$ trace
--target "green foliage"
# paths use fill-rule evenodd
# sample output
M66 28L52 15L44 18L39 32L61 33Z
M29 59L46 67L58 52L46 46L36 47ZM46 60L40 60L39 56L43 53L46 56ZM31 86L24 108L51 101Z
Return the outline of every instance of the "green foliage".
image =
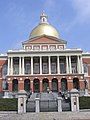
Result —
M80 97L79 99L79 103L80 109L90 109L90 97L82 96L84 97Z
M18 99L16 98L0 98L0 111L17 111L18 107Z

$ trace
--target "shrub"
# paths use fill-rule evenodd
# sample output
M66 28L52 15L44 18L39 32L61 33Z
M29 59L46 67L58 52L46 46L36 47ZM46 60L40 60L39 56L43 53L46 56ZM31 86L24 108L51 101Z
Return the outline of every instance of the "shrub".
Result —
M18 107L18 99L16 98L0 98L0 111L17 111Z
M82 97L80 97L79 100L79 105L80 109L90 109L90 97L84 96Z

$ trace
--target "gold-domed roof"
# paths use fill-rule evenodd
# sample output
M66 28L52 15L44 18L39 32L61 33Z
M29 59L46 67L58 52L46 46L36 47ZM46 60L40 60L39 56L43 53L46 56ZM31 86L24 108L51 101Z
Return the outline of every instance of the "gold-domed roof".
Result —
M30 35L30 38L32 38L44 35L49 36L50 36L54 37L59 38L59 34L57 30L51 25L47 22L47 15L43 13L42 13L40 17L41 22L40 23L40 24L33 29Z
M52 36L58 38L59 38L59 35L56 29L50 25L48 24L43 23L39 25L33 29L30 35L30 39L31 38L43 35Z

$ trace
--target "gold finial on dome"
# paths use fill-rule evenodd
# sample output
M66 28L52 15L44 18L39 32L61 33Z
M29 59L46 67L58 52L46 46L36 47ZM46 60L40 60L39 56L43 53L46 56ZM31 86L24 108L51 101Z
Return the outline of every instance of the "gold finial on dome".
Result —
M40 16L40 23L47 23L48 25L48 17L45 13L44 11L43 11Z

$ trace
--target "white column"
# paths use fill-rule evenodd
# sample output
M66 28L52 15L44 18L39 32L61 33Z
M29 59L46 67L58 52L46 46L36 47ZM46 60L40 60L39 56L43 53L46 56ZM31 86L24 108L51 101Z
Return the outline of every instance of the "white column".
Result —
M22 73L24 76L24 57L22 57Z
M10 73L10 57L8 57L8 76Z
M68 60L68 56L66 56L66 69L67 75L69 73L69 69Z
M31 75L33 75L33 57L31 57Z
M80 65L81 71L81 73L84 73L83 63L82 58L82 56L80 56L81 66Z
M21 75L21 57L19 57L19 75Z
M81 73L80 62L81 62L79 56L77 56L78 60L77 69L78 67L78 73L80 74Z
M35 98L36 105L35 108L35 112L38 113L40 112L40 107L39 102L40 98Z
M69 67L70 75L72 73L71 62L71 56L69 56Z
M51 74L51 60L50 56L48 57L49 61L49 74Z
M58 102L58 112L62 112L62 97L59 97L57 98Z
M42 74L42 56L40 56L40 74Z
M59 56L57 56L57 73L60 74L60 67L59 60Z
M13 72L13 57L11 57L11 68L10 73L12 76Z

